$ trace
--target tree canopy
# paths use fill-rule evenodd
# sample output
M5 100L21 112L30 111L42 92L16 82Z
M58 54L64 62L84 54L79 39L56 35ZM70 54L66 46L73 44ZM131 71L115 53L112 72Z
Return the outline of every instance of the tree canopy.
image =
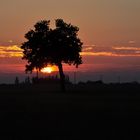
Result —
M31 71L35 68L40 70L42 68L48 65L48 64L57 65L60 63L67 63L71 65L72 64L77 66L82 63L82 60L80 55L79 52L81 52L82 47L82 43L78 37L77 37L79 29L79 28L70 24L65 23L62 19L57 19L56 22L56 28L51 30L50 25L50 21L44 20L37 22L34 26L34 30L31 30L25 34L25 38L28 40L22 44L21 48L24 50L23 53L24 54L23 59L24 59L28 60L28 64L26 66L26 71Z
M82 44L83 44L79 38L78 39L78 34L79 28L70 24L65 23L62 19L56 19L55 22L55 27L54 29L50 28L50 21L48 20L43 20L38 22L34 25L34 29L33 29L29 31L25 34L25 39L26 37L27 41L23 43L21 47L23 50L23 59L24 59L28 60L28 64L26 66L26 72L32 72L33 69L41 70L44 67L48 65L57 65L59 69L61 79L64 79L64 75L62 65L64 63L75 65L77 67L79 66L78 65L82 64L82 58L80 54L82 50Z

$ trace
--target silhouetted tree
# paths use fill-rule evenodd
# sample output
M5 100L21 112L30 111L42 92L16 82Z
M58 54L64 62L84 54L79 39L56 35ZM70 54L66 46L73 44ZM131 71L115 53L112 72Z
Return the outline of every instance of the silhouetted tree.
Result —
M49 26L50 21L41 21L37 23L34 26L35 29L33 30L31 30L25 34L25 38L28 40L22 44L21 48L24 50L23 53L24 54L23 59L29 60L28 61L28 65L27 63L25 71L28 72L32 72L34 68L35 70L36 68L37 74L37 78L38 76L38 71L46 65L46 61L45 63L44 58L45 60L44 55L44 49L46 46L48 42L48 35L50 31Z
M34 26L35 30L30 30L29 32L25 34L25 38L28 40L22 44L21 48L24 50L23 53L24 54L23 59L24 59L28 60L28 64L26 66L26 72L30 71L31 73L34 68L40 71L42 68L48 65L57 65L59 70L61 85L62 90L65 91L65 77L62 64L66 63L70 65L72 64L78 67L79 64L82 64L82 59L80 55L80 53L82 49L82 43L80 39L78 38L78 34L79 28L70 24L65 23L62 19L57 19L55 22L56 28L52 29L50 27L50 21L45 20L37 22Z
M30 77L29 76L25 78L25 84L29 85L30 83Z
M16 86L19 85L19 78L17 76L15 79L15 84Z

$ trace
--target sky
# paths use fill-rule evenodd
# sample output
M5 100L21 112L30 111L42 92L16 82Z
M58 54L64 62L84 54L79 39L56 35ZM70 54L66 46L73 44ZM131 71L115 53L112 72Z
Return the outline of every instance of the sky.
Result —
M84 80L88 80L97 79L103 75L104 79L109 79L115 82L118 76L122 77L122 81L140 80L140 20L139 16L140 10L140 0L58 0L23 0L25 1L17 0L0 0L0 82L7 81L11 80L8 77L13 74L14 76L19 73L24 73L26 61L21 60L22 54L22 50L18 47L25 41L24 34L30 30L37 21L45 19L46 20L51 20L51 26L54 27L54 20L60 18L64 19L68 23L78 26L80 29L79 34L79 38L84 42L82 55L83 59L83 64L77 69L70 67L66 65L64 69L66 71L70 70L78 73L82 72L86 76L82 78L79 75L79 79Z

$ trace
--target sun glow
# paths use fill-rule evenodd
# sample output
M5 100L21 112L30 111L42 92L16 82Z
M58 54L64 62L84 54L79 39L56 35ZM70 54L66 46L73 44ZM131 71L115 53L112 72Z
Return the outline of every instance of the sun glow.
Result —
M55 71L54 67L50 66L46 67L45 67L42 69L41 70L42 73L53 73L51 72Z
M52 67L46 67L42 69L41 72L46 73L51 73L53 71Z

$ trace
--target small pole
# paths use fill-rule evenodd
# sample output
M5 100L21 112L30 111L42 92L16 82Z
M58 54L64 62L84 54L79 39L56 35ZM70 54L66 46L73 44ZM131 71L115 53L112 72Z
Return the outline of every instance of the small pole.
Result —
M120 83L120 76L118 76L118 83Z
M104 82L103 81L103 75L100 75L100 81Z
M77 80L76 82L77 79L76 78L76 72L74 72L74 84L76 85Z

